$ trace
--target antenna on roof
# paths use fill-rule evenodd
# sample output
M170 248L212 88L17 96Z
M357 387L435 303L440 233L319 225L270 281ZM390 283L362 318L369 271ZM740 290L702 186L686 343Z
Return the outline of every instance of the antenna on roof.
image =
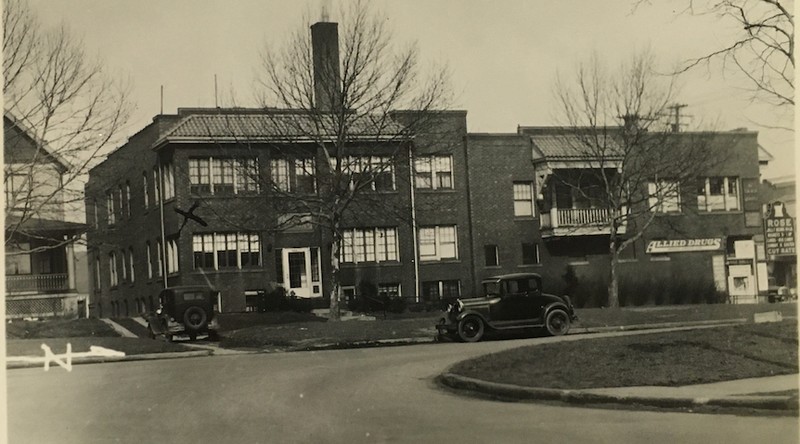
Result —
M160 114L164 115L163 114L164 92L164 87L162 84L160 87Z
M214 74L214 89L215 107L217 108L219 107L218 102L217 83L217 76L218 75Z

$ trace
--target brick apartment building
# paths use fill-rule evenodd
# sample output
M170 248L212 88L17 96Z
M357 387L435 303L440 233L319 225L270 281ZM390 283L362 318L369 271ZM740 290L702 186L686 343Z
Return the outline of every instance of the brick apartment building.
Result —
M154 307L163 285L210 285L219 290L221 311L256 311L262 295L280 286L299 297L323 300L329 294L331 241L319 226L303 222L306 215L287 204L292 194L321 195L322 165L328 161L314 144L296 135L287 137L285 124L302 125L303 112L277 109L179 109L176 115L160 115L91 171L86 193L93 316L131 316ZM412 138L395 138L378 144L369 123L357 126L353 146L358 165L383 165L366 196L379 206L352 212L343 222L340 280L346 297L357 293L361 282L372 282L381 293L420 303L475 293L482 278L507 272L534 271L547 276L551 291L562 291L567 267L583 278L601 276L608 265L608 232L589 223L602 221L604 210L587 205L547 181L553 171L586 167L567 156L564 137L554 128L521 127L513 134L468 134L465 111L437 112L434 126ZM681 184L680 206L692 211L671 211L631 249L622 266L622 274L704 275L736 302L755 301L766 269L758 197L758 146L755 132L737 131L707 135L726 150L726 160L692 184ZM311 27L315 50L335 40L335 24ZM401 134L405 113L396 112L392 126ZM205 225L186 218L177 211L192 211Z

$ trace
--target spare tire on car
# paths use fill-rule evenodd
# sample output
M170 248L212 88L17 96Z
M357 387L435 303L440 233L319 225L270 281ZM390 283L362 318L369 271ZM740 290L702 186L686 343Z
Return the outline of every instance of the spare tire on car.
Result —
M187 330L196 332L207 327L208 317L207 313L202 307L196 306L191 306L184 311L183 320L185 326Z

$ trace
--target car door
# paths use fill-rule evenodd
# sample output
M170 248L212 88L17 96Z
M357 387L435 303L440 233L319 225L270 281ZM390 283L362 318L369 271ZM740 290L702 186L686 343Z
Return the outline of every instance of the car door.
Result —
M504 292L501 303L502 305L502 320L503 325L510 326L528 322L534 315L534 304L528 289L528 283L526 278L519 278L517 279L510 279L504 282Z

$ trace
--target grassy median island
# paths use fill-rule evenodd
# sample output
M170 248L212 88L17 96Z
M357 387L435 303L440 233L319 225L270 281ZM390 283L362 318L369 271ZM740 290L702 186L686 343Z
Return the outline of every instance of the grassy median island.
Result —
M487 381L533 387L567 389L642 386L679 386L794 373L798 373L798 332L796 319L777 323L747 324L664 333L656 333L545 344L524 347L488 355L462 362L450 369L451 373Z

